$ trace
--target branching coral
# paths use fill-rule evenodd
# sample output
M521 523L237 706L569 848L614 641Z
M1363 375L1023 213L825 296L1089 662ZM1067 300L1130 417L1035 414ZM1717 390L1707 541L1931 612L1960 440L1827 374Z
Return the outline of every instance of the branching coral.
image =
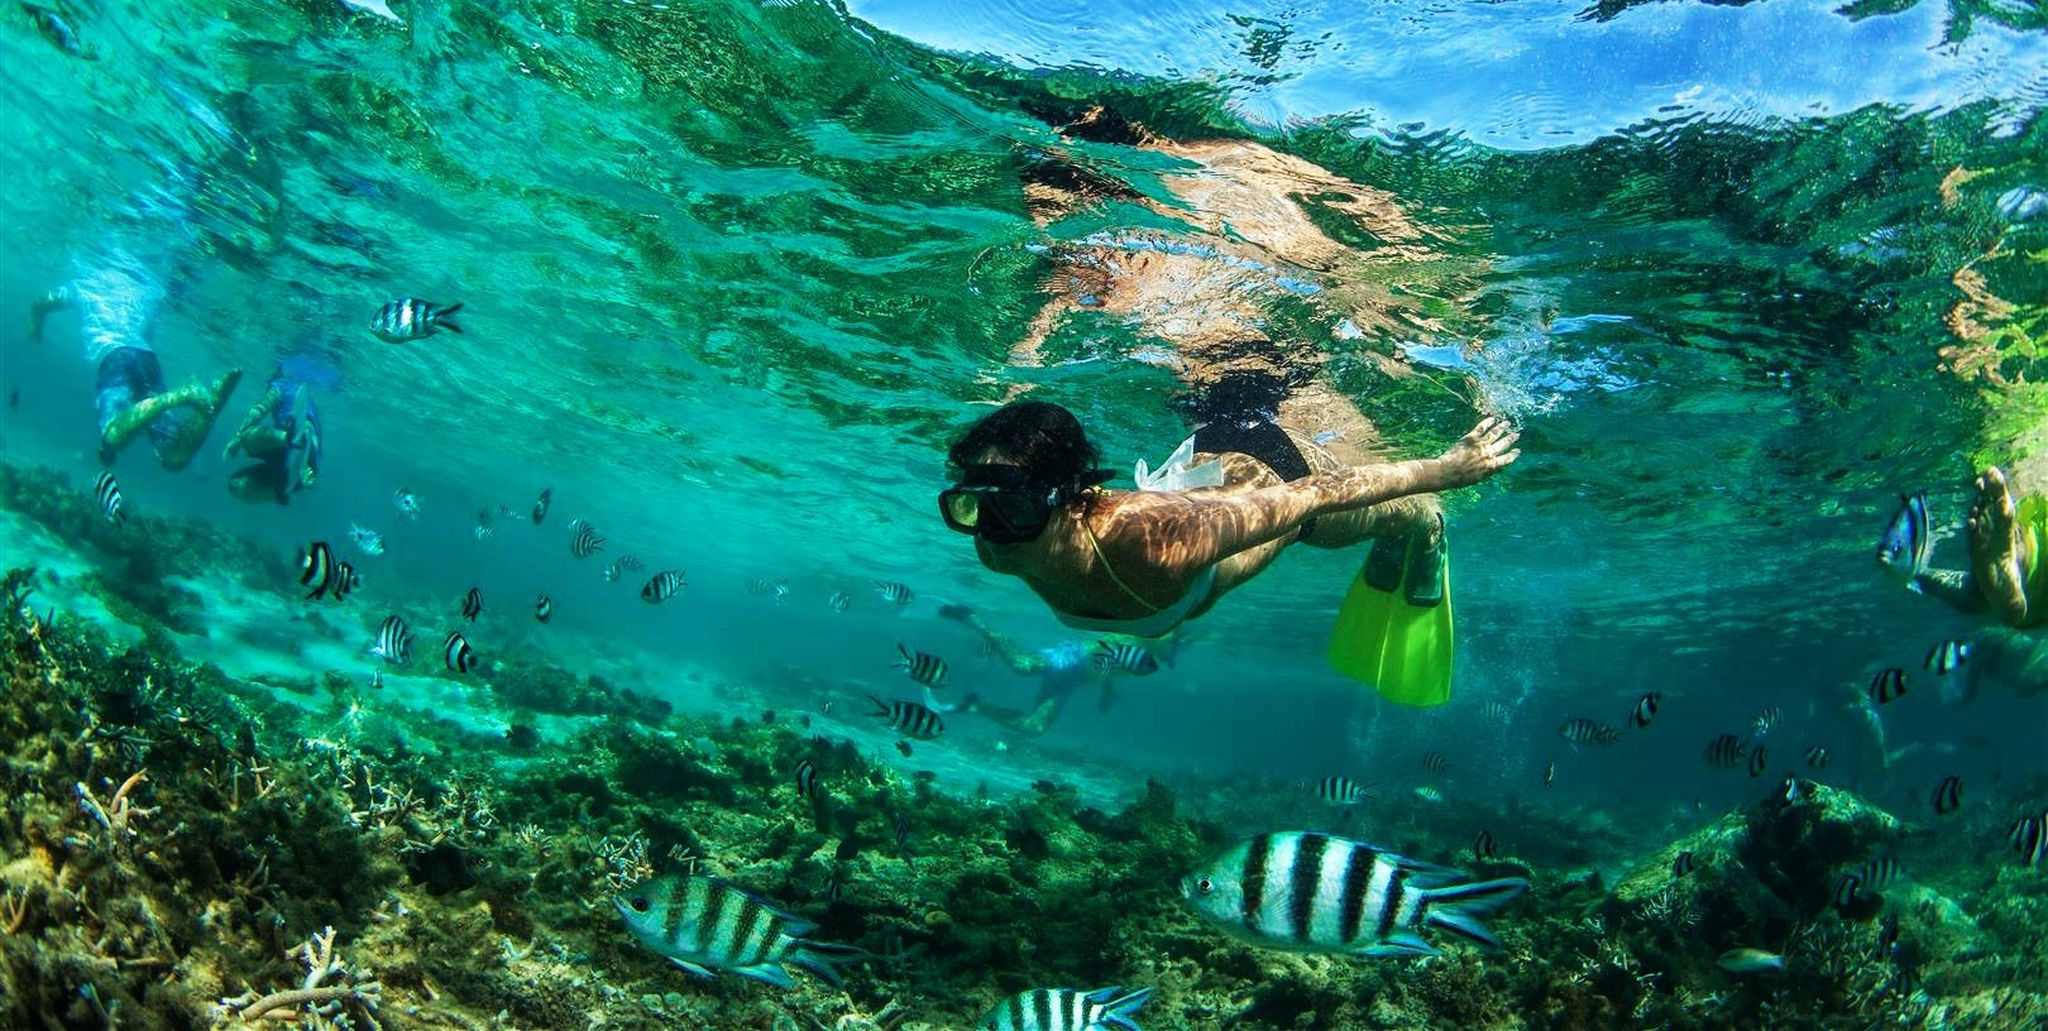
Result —
M382 987L376 980L358 980L334 950L335 930L330 926L292 949L288 955L303 960L309 971L300 987L257 997L253 990L232 998L222 998L215 1010L216 1020L254 1021L267 1015L300 1011L315 1024L350 1028L359 1024L370 1029L381 1028L376 1015Z
M109 801L104 806L84 782L76 782L75 789L82 809L98 823L106 840L115 847L124 847L139 834L134 824L137 819L155 814L159 810L154 807L143 807L132 802L131 793L147 778L146 771L139 770L122 782Z

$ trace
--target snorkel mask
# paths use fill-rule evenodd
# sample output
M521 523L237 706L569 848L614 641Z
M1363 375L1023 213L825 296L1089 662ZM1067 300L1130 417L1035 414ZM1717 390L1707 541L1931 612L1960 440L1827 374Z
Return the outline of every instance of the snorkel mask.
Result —
M966 465L962 481L938 494L939 510L948 527L958 532L975 536L991 544L1018 544L1031 542L1041 536L1056 506L1080 490L1106 482L1114 473L1100 469L1078 478L1069 487L1045 487L1028 470L1017 465Z

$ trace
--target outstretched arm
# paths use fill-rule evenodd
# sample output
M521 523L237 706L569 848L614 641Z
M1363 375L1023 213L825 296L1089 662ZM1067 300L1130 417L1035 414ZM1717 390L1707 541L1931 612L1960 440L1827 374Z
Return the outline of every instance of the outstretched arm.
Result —
M940 609L939 616L963 623L979 634L999 658L1015 673L1021 675L1035 675L1042 671L1046 664L1045 658L1037 652L1023 649L1012 639L989 626L969 607L962 605L947 605Z
M1363 508L1398 497L1448 490L1476 484L1516 461L1518 433L1505 420L1489 416L1438 458L1349 467L1336 473L1312 475L1288 483L1241 492L1142 493L1127 497L1116 507L1109 528L1101 534L1104 551L1117 551L1153 566L1191 570L1206 568L1231 555L1279 539L1313 517Z

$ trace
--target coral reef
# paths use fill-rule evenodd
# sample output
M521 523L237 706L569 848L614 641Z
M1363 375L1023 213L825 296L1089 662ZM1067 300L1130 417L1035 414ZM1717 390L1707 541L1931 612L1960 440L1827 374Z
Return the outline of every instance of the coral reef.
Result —
M34 605L40 573L19 568L0 587L0 1027L226 1026L280 1021L345 1028L463 1027L964 1028L996 1001L1028 988L1121 985L1155 990L1137 1022L1149 1029L1736 1027L1807 1028L2040 1026L2048 876L1923 847L1929 834L1824 785L1763 798L1652 854L1610 890L1590 865L1643 852L1588 815L1577 828L1533 812L1520 825L1532 855L1467 865L1479 876L1530 876L1532 890L1489 920L1506 947L1495 955L1452 944L1436 959L1371 961L1268 951L1217 934L1180 901L1178 879L1205 857L1295 805L1289 787L1183 778L1147 784L1127 806L1107 812L1051 781L1010 799L906 775L783 717L690 714L536 662L512 661L487 674L512 729L496 738L317 675L293 685L244 680L183 658L167 633L128 634ZM685 975L626 935L609 900L620 888L672 869L718 874L819 925L811 938L861 949L839 988L803 973L787 992L729 975L710 982ZM1421 859L1459 865L1466 846L1419 816L1389 817L1368 835ZM1838 905L1841 871L1914 848L1912 876ZM257 579L275 559L189 529L179 548ZM1783 954L1781 973L1732 975L1715 958L1738 945ZM819 787L800 793L792 772L807 759ZM1897 919L1897 945L1879 948L1886 917Z

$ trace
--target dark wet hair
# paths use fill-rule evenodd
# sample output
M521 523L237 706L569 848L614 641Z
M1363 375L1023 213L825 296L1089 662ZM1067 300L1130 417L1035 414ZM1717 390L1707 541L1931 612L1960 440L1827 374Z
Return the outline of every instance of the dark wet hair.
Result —
M950 448L948 465L955 471L979 462L992 452L1021 466L1029 473L1035 486L1071 490L1095 481L1096 470L1102 455L1088 440L1079 420L1066 408L1049 402L1025 401L1009 404L980 420Z

